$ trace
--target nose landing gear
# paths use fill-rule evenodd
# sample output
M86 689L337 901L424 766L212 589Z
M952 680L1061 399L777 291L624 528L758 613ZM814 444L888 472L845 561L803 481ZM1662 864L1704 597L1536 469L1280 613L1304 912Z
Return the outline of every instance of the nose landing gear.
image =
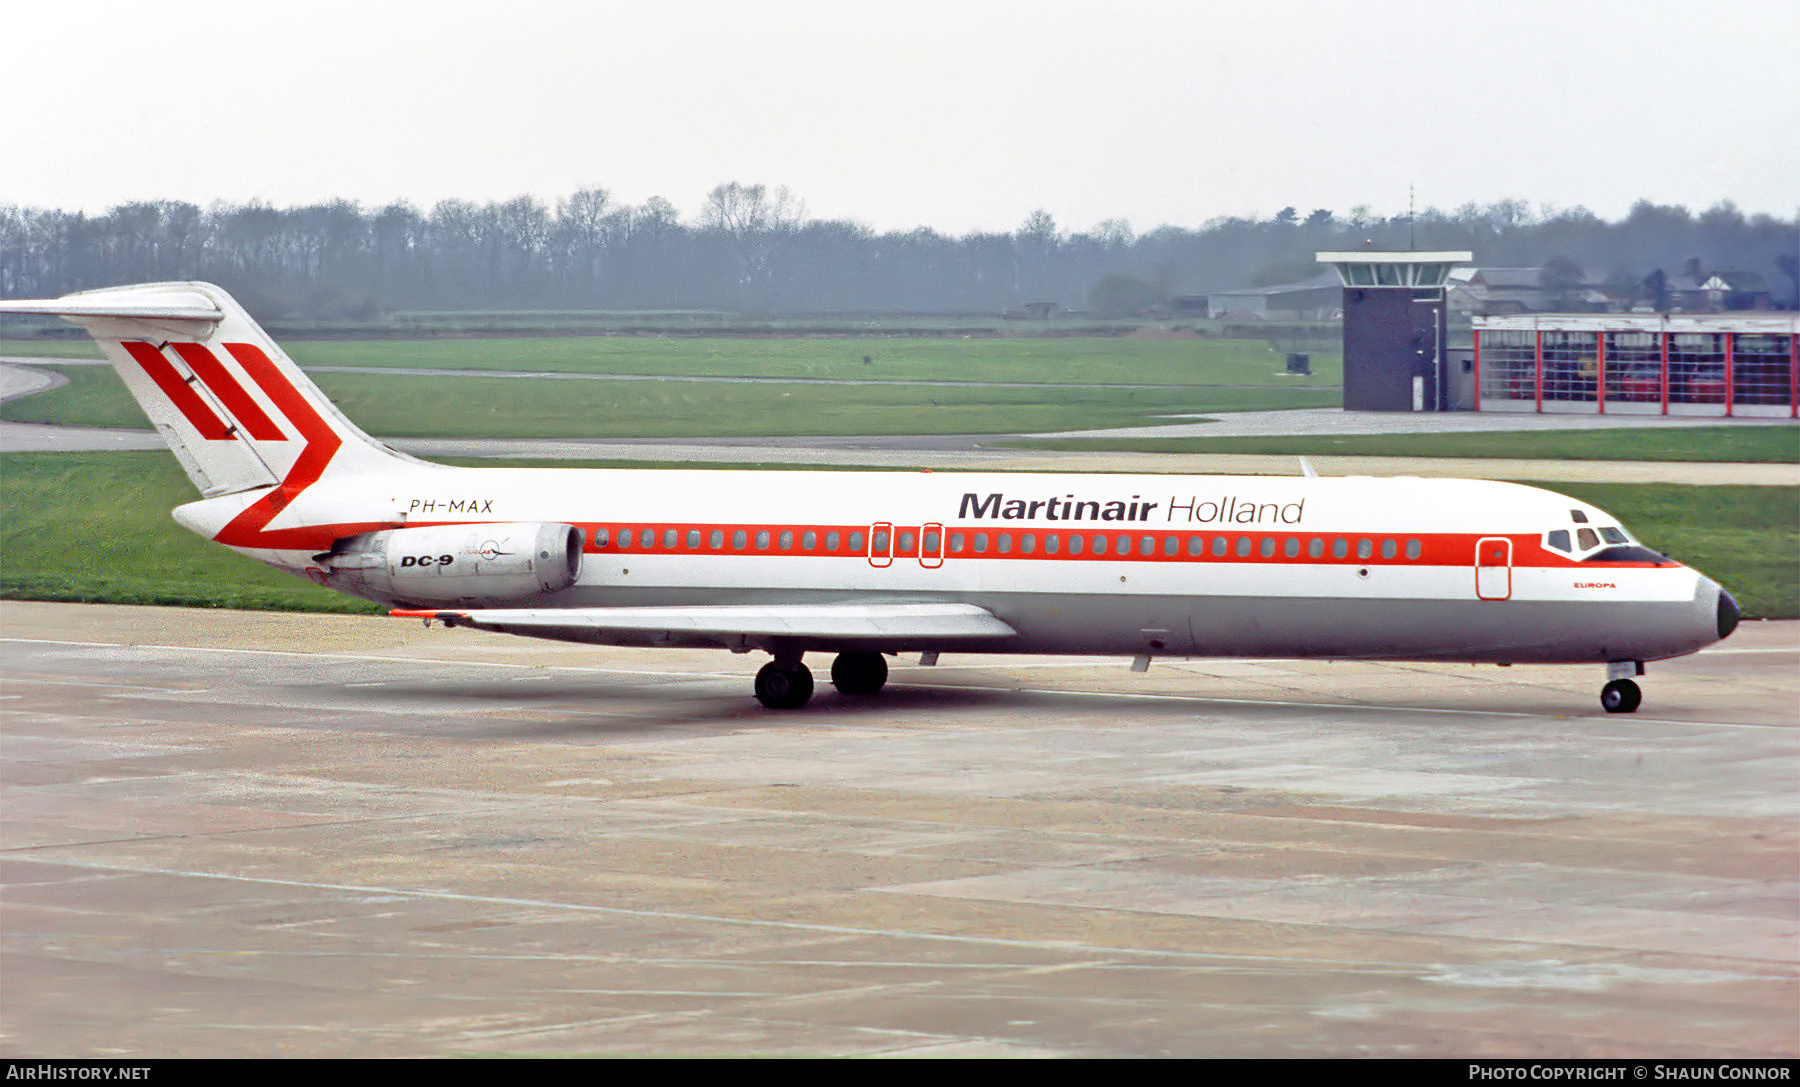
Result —
M1642 692L1638 685L1631 680L1612 680L1603 686L1600 698L1603 708L1610 713L1633 713L1641 704Z
M1609 713L1631 713L1637 710L1642 700L1642 692L1637 683L1630 677L1643 675L1645 671L1642 661L1611 662L1607 665L1609 680L1602 688L1600 699L1603 709Z

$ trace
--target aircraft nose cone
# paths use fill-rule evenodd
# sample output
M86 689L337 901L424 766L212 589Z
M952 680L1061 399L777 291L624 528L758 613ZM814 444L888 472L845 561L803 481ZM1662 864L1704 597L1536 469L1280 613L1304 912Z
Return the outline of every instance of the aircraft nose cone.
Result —
M1717 632L1720 639L1727 637L1737 626L1740 616L1740 610L1735 600L1729 592L1722 587L1719 590L1717 606Z

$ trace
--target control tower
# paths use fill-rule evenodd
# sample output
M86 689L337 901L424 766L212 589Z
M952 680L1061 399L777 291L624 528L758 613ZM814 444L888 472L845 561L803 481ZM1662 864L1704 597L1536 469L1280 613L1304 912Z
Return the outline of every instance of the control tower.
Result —
M1319 262L1332 264L1343 286L1343 334L1344 408L1351 410L1397 411L1446 410L1448 406L1444 362L1447 335L1446 286L1451 269L1472 259L1471 251L1350 251L1316 253Z

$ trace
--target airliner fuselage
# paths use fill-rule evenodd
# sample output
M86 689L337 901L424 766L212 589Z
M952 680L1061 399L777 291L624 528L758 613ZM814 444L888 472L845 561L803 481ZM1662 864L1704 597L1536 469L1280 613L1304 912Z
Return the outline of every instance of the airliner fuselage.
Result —
M1552 492L1514 484L1439 479L1126 475L449 468L399 455L354 427L223 290L203 283L116 287L52 300L0 303L0 312L56 314L88 328L204 497L174 511L178 521L209 539L332 588L384 603L396 613L486 630L601 644L708 646L769 652L755 694L768 707L798 707L813 693L806 652L836 653L831 680L845 694L873 694L886 680L886 653L964 651L1127 655L1141 668L1160 655L1604 663L1610 676L1601 698L1609 712L1635 709L1644 662L1692 652L1727 635L1738 619L1736 602L1710 578L1638 544L1605 511Z
M578 539L577 575L566 586L507 597L505 608L533 610L896 602L973 603L1015 632L960 640L955 647L993 652L1417 659L1499 662L1647 661L1691 652L1720 638L1721 590L1698 572L1629 542L1615 520L1593 506L1538 488L1485 481L1397 478L453 468L411 467L394 473L314 486L257 538L227 532L244 500L214 499L181 508L183 522L257 557L399 609L448 612L495 604L477 565L459 565L462 554L479 555L486 525L568 524ZM422 528L372 579L328 552L357 554L359 533ZM946 648L900 635L799 639L810 649L838 651L850 644L887 651ZM719 644L657 629L594 640L648 644ZM545 626L553 637L581 637L569 627ZM284 539L280 523L310 526Z

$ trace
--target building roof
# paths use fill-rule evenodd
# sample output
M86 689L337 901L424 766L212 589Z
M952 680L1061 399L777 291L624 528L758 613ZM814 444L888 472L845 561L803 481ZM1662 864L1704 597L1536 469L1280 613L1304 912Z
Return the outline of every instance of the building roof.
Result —
M1536 267L1513 268L1507 267L1480 267L1473 271L1470 281L1489 287L1511 289L1538 289L1542 284L1542 268Z
M1475 316L1472 320L1476 331L1520 330L1558 331L1626 331L1692 333L1800 334L1800 313L1753 314L1737 313L1676 314L1596 314L1540 313Z
M1720 279L1730 290L1756 292L1769 290L1763 275L1755 272L1732 270L1715 272L1713 278Z
M1210 297L1215 300L1230 297L1273 297L1290 294L1314 291L1324 288L1338 289L1340 283L1335 273L1324 273L1306 280L1294 283L1263 287L1244 288L1236 290L1211 292Z

